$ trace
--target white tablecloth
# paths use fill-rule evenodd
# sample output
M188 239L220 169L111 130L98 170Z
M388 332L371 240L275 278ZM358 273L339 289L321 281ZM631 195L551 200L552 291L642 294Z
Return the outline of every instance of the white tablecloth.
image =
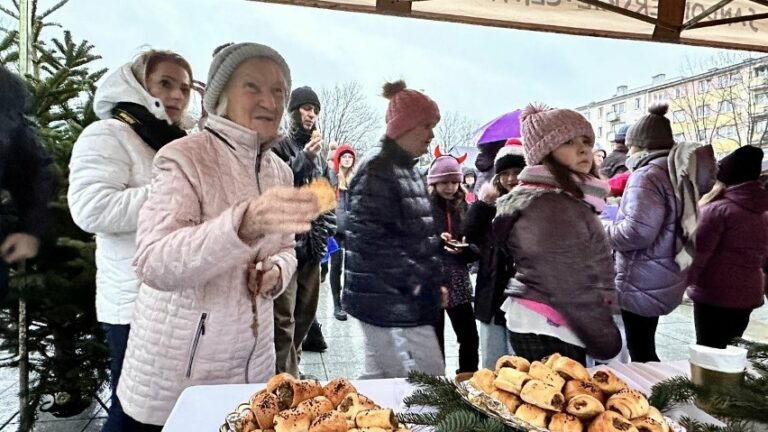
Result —
M240 403L247 402L252 394L264 388L264 384L237 384L233 385L209 385L188 387L180 396L166 423L164 431L173 432L205 431L218 431L228 413L232 412ZM686 360L666 363L632 363L628 364L614 363L608 365L615 373L632 387L649 395L652 386L656 383L677 375L690 376L689 365ZM402 411L402 399L412 391L412 387L403 379L387 379L383 380L352 380L359 392L370 397L381 406ZM667 414L674 419L685 415L710 423L719 424L717 420L691 405L677 408ZM596 369L606 368L602 365Z

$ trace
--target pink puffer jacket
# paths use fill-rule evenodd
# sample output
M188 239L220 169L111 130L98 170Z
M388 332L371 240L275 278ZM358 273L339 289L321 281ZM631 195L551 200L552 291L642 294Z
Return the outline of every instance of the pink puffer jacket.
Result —
M136 302L125 359L117 393L126 413L139 422L158 425L165 422L179 395L188 385L263 382L274 373L275 359L273 340L273 300L287 285L296 268L293 235L267 235L251 244L245 244L237 235L248 201L274 185L293 185L292 172L269 148L269 143L260 143L256 133L220 117L210 116L207 126L218 133L226 142L207 130L176 141L163 148L155 157L150 195L139 216L136 260L137 273L143 282ZM254 337L251 327L254 314L247 284L247 267L250 262L260 263L268 260L281 268L282 284L272 292L257 297L258 336Z

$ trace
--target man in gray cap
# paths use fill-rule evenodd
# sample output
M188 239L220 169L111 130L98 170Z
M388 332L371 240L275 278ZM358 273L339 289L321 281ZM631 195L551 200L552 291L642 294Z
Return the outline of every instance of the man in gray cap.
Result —
M625 143L626 134L629 128L629 125L623 125L616 133L614 139L614 146L613 150L604 160L600 168L600 174L607 179L611 178L628 170L625 163L627 157L628 149Z
M302 342L305 349L320 352L327 349L319 324L315 319L319 298L320 276L320 263L324 255L329 237L336 232L336 219L334 213L330 212L313 221L311 232L296 235L296 251L298 266L296 274L287 290L275 302L275 344L277 357L276 368L278 372L287 372L298 377ZM288 105L290 124L289 134L275 147L274 152L288 164L293 172L295 186L301 186L323 176L325 169L321 156L322 139L317 128L317 122L321 107L317 94L308 86L295 88L291 94Z

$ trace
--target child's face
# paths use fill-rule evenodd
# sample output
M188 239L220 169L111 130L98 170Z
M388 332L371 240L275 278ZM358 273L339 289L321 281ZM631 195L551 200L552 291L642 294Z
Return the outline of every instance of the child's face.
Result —
M555 160L561 164L567 167L572 171L578 173L587 174L591 171L594 160L592 151L594 143L592 139L586 136L579 136L564 144L557 148L552 154Z
M467 176L465 179L465 183L470 186L473 186L475 183L475 177L473 176Z
M342 155L341 156L339 160L340 162L340 166L346 169L351 168L354 162L354 156L350 153L346 153Z
M518 183L518 176L522 170L518 168L511 168L501 172L497 174L499 179L499 184L508 192L512 190Z
M459 186L459 182L440 182L435 185L435 189L440 197L446 200L451 200L454 196L458 190Z

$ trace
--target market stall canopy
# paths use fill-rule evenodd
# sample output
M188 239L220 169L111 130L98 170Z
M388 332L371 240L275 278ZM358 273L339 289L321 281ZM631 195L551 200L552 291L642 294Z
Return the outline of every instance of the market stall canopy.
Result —
M530 30L626 39L656 41L768 52L768 0L614 0L610 1L590 0L256 0L261 1L349 11L394 15L426 19Z

